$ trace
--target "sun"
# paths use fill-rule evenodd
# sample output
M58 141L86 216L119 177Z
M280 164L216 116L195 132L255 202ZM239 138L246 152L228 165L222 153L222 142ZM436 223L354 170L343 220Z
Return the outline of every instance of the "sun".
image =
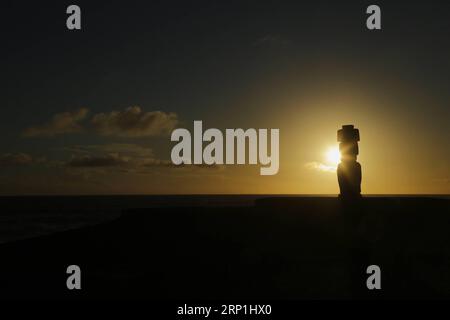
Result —
M339 164L341 156L339 151L338 147L329 147L326 153L326 158L327 162L331 165L336 166Z

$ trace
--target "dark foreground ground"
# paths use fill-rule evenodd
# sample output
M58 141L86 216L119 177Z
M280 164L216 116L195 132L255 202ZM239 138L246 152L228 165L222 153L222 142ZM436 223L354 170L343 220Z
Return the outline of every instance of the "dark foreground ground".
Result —
M119 219L99 225L0 245L0 298L146 298L169 299L304 299L353 298L377 299L404 298L450 298L450 200L422 198L364 198L358 203L345 204L336 198L290 198L260 198L253 207L178 207L126 210ZM82 272L82 291L69 291L66 287L66 267L73 264L80 265ZM369 292L366 287L366 267L372 264L380 265L382 290Z

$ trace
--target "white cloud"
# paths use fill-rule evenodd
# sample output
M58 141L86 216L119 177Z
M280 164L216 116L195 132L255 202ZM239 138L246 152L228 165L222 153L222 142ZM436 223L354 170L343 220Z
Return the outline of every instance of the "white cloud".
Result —
M318 162L309 162L305 164L305 167L309 169L318 171L322 172L326 172L335 173L337 169L337 167L328 165Z

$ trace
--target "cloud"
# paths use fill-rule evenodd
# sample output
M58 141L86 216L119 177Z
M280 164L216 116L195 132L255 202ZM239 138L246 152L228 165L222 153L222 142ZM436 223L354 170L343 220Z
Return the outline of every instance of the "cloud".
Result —
M221 171L225 170L226 166L222 164L214 164L210 165L206 164L189 164L173 165L172 163L173 167L177 168L197 170L204 170L202 169L209 170L214 170Z
M111 167L115 167L127 165L129 161L129 158L123 157L117 154L108 154L110 155L96 156L87 155L79 157L73 157L68 161L67 165L70 167L74 167L78 168L82 167L86 168Z
M140 167L152 167L167 166L171 162L154 158L152 149L135 144L131 144L111 143L113 144L77 146L63 149L72 153L72 158L67 162L67 166L74 168L88 168L111 167L120 167L128 172Z
M28 165L33 163L33 159L30 155L23 153L11 154L13 153L8 153L6 154L0 155L0 166L15 166Z
M93 145L79 145L63 149L72 153L71 159L67 162L67 166L80 168L113 167L135 166L137 161L143 161L149 157L153 157L153 153L152 149L133 144L129 144L111 143L113 144Z
M113 111L109 113L100 113L93 116L91 120L91 123L95 131L101 135L108 136L133 137L155 136L168 133L178 124L178 119L176 113L166 113L161 111L143 112L140 107L127 107L124 111Z
M174 165L170 160L160 159L154 156L152 149L135 144L128 144L112 143L114 144L77 146L63 149L71 153L71 158L65 164L66 167L79 170L80 169L92 170L103 169L101 172L106 173L105 169L110 169L115 172L130 173L148 173L152 172L156 169L169 169L178 170L175 172L206 171L223 171L226 166L220 165Z
M80 122L85 119L89 112L87 108L82 108L75 111L55 114L50 121L42 125L34 126L26 129L22 134L27 137L46 136L52 136L69 133L74 133L81 132L83 128Z
M179 121L176 113L168 113L161 111L155 111L145 112L140 107L136 106L127 108L123 111L112 111L108 113L99 113L91 116L89 125L83 125L82 121L86 119L89 112L87 108L82 108L75 111L60 113L53 116L51 120L44 124L33 126L24 130L23 135L27 137L50 136L72 133L76 133L84 131L89 131L104 136L131 137L137 137L156 136L168 133L178 125Z
M136 169L140 168L142 169L146 168L167 167L174 167L170 160L164 160L152 158L146 158L136 157L136 158L124 156L119 154L108 154L104 155L92 155L74 156L67 162L67 166L75 168L91 168L120 167L127 170L122 172L131 172Z
M152 159L151 157L150 159L146 159L140 162L140 165L144 167L150 168L155 167L172 167L174 166L170 160Z
M309 162L305 164L305 167L309 169L318 171L323 172L332 172L332 173L336 172L337 168L336 166L325 165L325 164L318 162Z
M114 154L116 153L133 157L152 157L153 153L152 149L135 144L115 143L109 143L111 144L95 145L79 145L71 147L67 147L62 150L71 152L75 154Z

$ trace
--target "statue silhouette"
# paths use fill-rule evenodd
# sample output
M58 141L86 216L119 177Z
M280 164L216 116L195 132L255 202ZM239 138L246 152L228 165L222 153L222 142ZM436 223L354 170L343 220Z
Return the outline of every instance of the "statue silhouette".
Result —
M338 130L337 135L337 139L340 143L339 148L341 155L341 161L338 166L337 171L338 181L340 189L340 197L345 198L351 198L360 197L361 189L361 181L362 177L361 172L361 165L356 160L359 153L358 142L360 139L359 134L359 130L355 129L353 125L343 125L341 129Z

